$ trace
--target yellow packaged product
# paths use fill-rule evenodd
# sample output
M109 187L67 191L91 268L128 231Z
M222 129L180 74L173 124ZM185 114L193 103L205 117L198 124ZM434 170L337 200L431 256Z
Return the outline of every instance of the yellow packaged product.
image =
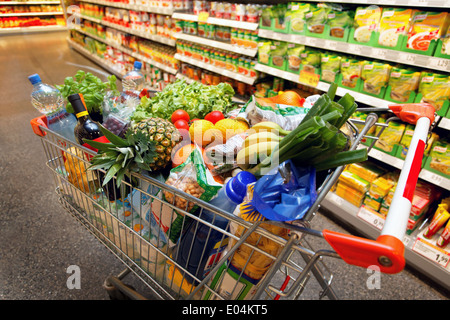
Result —
M436 40L444 35L450 23L450 13L446 12L434 12L417 11L413 15L410 28L408 34L406 47L410 49L423 51L427 51L432 40Z
M364 43L369 42L372 32L378 30L380 20L382 11L380 7L376 6L370 6L368 7L358 7L355 13L355 23L354 40Z
M450 96L450 77L445 74L422 72L418 92L422 95L421 102L425 102L431 104L437 112L443 107L444 103L448 101Z
M341 182L360 192L365 194L368 191L370 184L369 182L363 179L354 173L347 170L346 170L344 171L343 171L338 180L340 184Z
M393 188L394 184L393 182L386 179L382 177L379 177L372 183L369 189L369 193L371 197L377 200L380 200L388 195L389 191Z
M381 202L374 198L369 194L367 194L364 199L363 204L368 207L376 211L379 211L381 207Z
M361 206L362 203L365 197L366 192L362 192L355 189L345 183L344 184L342 181L337 184L335 194L344 199L350 203L358 207Z
M355 173L357 175L363 179L371 183L372 182L383 174L384 174L385 170L382 168L371 162L367 161L360 163L353 163L348 166L348 171Z
M383 46L392 47L397 46L399 37L401 35L406 35L408 31L409 27L410 20L413 13L413 9L397 8L384 8L381 17L379 27L379 36L378 43Z
M388 85L391 86L390 99L401 102L407 102L410 97L411 93L416 91L418 89L421 73L415 70L395 67L391 69Z
M441 139L434 142L430 152L430 157L431 159L430 164L430 168L442 173L450 177L450 144L446 139Z
M361 77L363 81L363 91L376 95L380 95L382 89L388 85L389 78L391 67L390 65L383 62L371 61L364 61L362 65Z
M375 144L375 148L376 147L386 152L392 152L395 145L399 143L403 135L406 125L403 123L394 121L390 121L388 125L383 132Z

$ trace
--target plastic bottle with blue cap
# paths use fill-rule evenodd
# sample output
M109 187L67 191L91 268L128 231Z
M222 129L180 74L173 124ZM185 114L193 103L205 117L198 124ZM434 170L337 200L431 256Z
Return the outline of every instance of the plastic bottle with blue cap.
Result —
M220 259L220 256L226 247L227 241L227 237L222 232L218 231L203 223L205 221L223 230L227 229L230 220L212 212L204 208L199 214L199 218L203 221L192 220L174 250L172 256L178 264L199 279L203 279ZM239 204L242 203L247 191L247 185L257 181L255 176L249 172L241 171L226 184L209 203L214 206L228 213L232 213ZM186 281L193 283L194 279L186 274Z
M145 78L141 70L142 68L142 62L138 61L134 61L134 69L130 71L123 77L122 82L123 91L126 92L128 91L141 93L140 92L144 89L145 82Z
M31 93L31 103L38 111L46 116L47 120L47 125L50 130L59 134L70 141L75 143L76 141L74 134L74 128L77 123L77 121L74 115L66 111L64 107L64 98L58 89L51 85L42 82L41 77L37 74L33 74L28 77L29 81L33 85L33 89ZM58 144L63 147L67 147L65 141L58 139Z

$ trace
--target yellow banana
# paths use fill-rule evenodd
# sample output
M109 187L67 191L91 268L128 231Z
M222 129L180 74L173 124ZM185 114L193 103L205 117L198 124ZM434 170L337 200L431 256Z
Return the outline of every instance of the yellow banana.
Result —
M266 131L277 133L277 132L284 136L285 135L286 135L291 131L288 131L284 130L281 126L274 122L268 121L264 121L258 123L254 125L249 129L248 130L249 133L254 133L262 131Z
M247 147L256 143L263 142L274 141L279 142L282 138L276 133L268 131L260 131L262 132L257 132L249 135L244 141L242 145L242 149Z
M247 169L261 161L270 155L274 149L278 146L279 142L277 141L266 141L253 144L247 147L240 150L237 155L236 160L238 166L243 170Z

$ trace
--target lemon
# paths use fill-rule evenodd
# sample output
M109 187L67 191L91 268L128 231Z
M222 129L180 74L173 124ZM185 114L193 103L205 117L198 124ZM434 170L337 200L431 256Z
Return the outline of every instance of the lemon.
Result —
M224 139L224 141L239 133L241 133L247 130L248 126L244 127L242 121L241 121L233 119L222 119L215 123L215 128L221 131L222 136Z
M215 134L212 131L215 127L213 123L207 120L195 120L191 125L189 129L189 133L191 141L192 142L202 146L203 147L215 140L212 138Z

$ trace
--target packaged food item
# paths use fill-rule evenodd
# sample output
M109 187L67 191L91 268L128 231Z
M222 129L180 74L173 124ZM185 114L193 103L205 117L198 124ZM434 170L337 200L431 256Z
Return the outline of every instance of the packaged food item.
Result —
M302 70L304 70L308 72L314 73L318 70L320 70L321 62L321 51L309 48L308 48L303 52L300 54L302 60L301 62L302 66Z
M202 153L199 148L195 148L183 164L171 169L169 176L165 183L195 197L205 201L210 200L223 185L216 182L204 163ZM176 243L182 230L183 222L185 216L183 212L194 212L197 206L182 196L178 195L166 190L156 195L165 202L154 199L151 204L151 212L147 212L146 220L151 221L150 213L154 216L163 230L168 236L173 246ZM174 210L167 203L178 208L181 210Z
M450 218L450 214L447 210L449 205L445 204L439 204L437 209L428 227L423 234L424 238L430 239Z
M363 81L363 89L364 91L378 96L381 92L381 90L387 86L389 79L390 72L391 66L383 62L371 61L364 61L362 64L362 68L361 77Z
M341 56L331 53L325 52L321 54L321 72L322 80L327 82L331 82L331 83L335 82L337 76L340 70L341 64Z
M418 92L422 95L421 102L425 102L430 104L434 106L435 110L438 111L442 108L445 102L449 100L450 94L450 78L448 75L435 73L425 72L421 72L421 78L419 84Z
M321 3L314 5L312 4L309 12L305 16L307 28L311 33L322 34L325 28L325 25L327 21L328 12L330 11L330 7L323 5Z
M339 185L344 184L361 193L364 194L369 190L370 184L369 182L363 179L356 174L350 171L346 170L344 170L338 180L339 181Z
M440 235L436 243L438 246L442 248L446 246L450 241L450 220L448 221L444 229Z
M259 62L265 64L269 64L269 60L270 56L269 53L271 49L272 43L271 41L265 41L263 42L259 42L258 47L258 58Z
M445 33L450 23L450 14L447 12L434 12L418 11L413 14L410 28L408 34L406 47L410 49L423 51L427 51L432 40L437 40Z
M277 29L285 29L286 25L285 26L286 20L287 4L282 3L280 4L274 5L272 8L272 17L274 20L274 28Z
M335 193L340 197L357 207L361 206L364 200L366 193L367 192L361 192L342 182L338 182Z
M261 13L260 24L263 27L267 27L265 28L271 27L273 15L272 10L272 6L266 6L266 7L262 9Z
M93 193L100 186L98 176L95 171L87 170L86 161L90 159L88 159L89 155L81 150L80 148L74 147L70 147L64 154L64 166L68 175L67 178L69 182L82 191L86 193ZM84 161L79 159L84 159Z
M295 71L299 71L301 64L302 60L301 57L301 53L305 50L305 46L303 45L290 43L289 42L287 51L288 61L288 66L289 70Z
M346 57L342 57L341 59L341 63L340 72L342 76L342 85L352 88L356 88L357 82L358 80L361 76L362 65L362 61L355 59Z
M449 176L450 174L450 143L445 139L441 138L433 143L431 148L429 157L431 159L429 164L430 168L442 173L443 174Z
M308 3L289 3L288 6L288 10L286 13L288 20L289 18L290 24L290 30L298 33L302 33L304 30L306 21L305 20L305 16L310 10L310 4Z
M381 167L369 161L364 161L366 162L358 163L353 163L348 166L347 170L355 174L365 180L371 183L379 177L383 175L386 171Z
M355 14L355 30L353 35L354 39L358 42L365 43L369 42L373 31L377 31L378 29L382 11L380 7L372 5L368 7L357 7Z
M272 63L275 67L279 67L279 68L283 67L283 66L287 52L288 47L288 43L287 42L279 41L274 41L271 46L270 49L270 55L272 59Z
M333 4L332 10L328 13L327 20L327 24L330 28L330 36L338 38L343 38L346 30L347 29L354 26L354 11L341 5Z
M412 69L407 69L403 68L393 67L391 70L388 84L391 88L390 95L390 99L401 102L407 102L410 98L412 92L416 92L419 86L420 77L421 73Z
M393 151L395 145L399 143L401 139L405 129L406 125L403 123L395 121L390 121L388 125L383 132L375 144L375 148L376 147L388 153Z
M381 17L379 27L379 34L378 43L383 46L390 47L395 47L398 43L399 35L406 35L409 29L410 20L413 14L413 9L397 8L384 8Z
M449 25L445 34L446 35L441 38L442 43L441 52L441 53L445 55L450 55L450 27Z

